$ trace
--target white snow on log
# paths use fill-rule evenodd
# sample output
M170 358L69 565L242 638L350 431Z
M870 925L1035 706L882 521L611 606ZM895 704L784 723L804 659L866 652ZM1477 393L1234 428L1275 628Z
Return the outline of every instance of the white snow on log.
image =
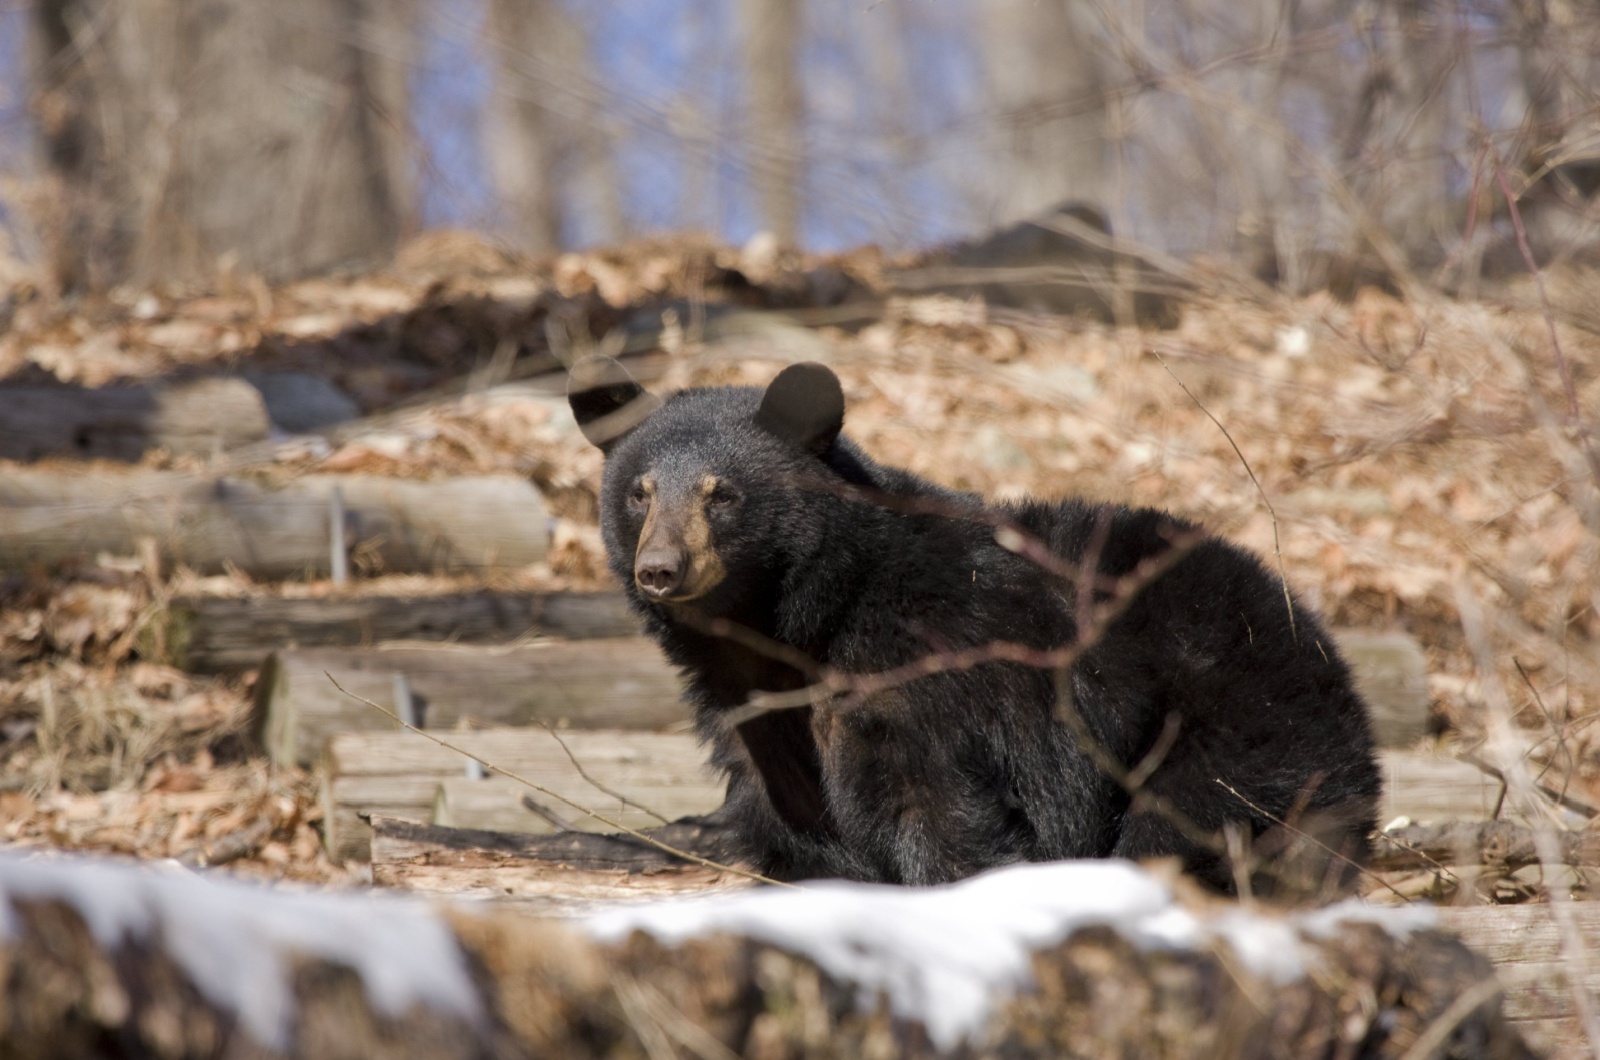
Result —
M207 1001L237 1017L244 1028L263 1045L281 1052L289 1049L294 1012L290 959L300 956L348 966L361 976L369 1002L381 1015L398 1016L419 1003L474 1021L482 1011L463 955L449 927L425 906L392 898L279 891L185 871L163 872L107 860L68 858L29 860L0 854L0 939L12 939L21 928L12 904L20 900L60 900L79 912L99 947L113 951L131 937L158 946L173 959Z
M1308 938L1322 938L1349 922L1379 923L1398 936L1433 923L1432 911L1418 908L1388 910L1347 902L1308 913L1278 915L1236 908L1206 920L1178 904L1164 881L1128 862L1104 860L1010 866L952 885L919 889L834 882L806 884L796 889L771 888L723 896L635 905L604 911L585 921L590 934L604 941L618 941L639 929L668 944L716 934L744 935L811 959L836 979L857 985L861 1005L871 1007L884 995L896 1017L922 1022L937 1047L949 1050L984 1030L996 1001L1011 997L1031 983L1030 952L1059 943L1085 926L1108 925L1137 946L1172 951L1224 944L1250 972L1279 984L1300 978L1316 959Z

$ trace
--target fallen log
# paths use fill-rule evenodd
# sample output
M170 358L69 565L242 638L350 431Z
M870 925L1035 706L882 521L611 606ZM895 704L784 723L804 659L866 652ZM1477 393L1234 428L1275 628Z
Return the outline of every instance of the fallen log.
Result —
M1440 926L1457 934L1463 941L1493 964L1506 991L1503 1015L1540 1055L1554 1057L1594 1056L1593 1047L1578 1020L1571 995L1576 981L1592 1000L1600 995L1600 903L1582 902L1566 905L1565 916L1559 918L1548 904L1443 908L1438 911ZM1572 939L1564 920L1576 927L1577 939ZM1576 963L1570 958L1573 951L1581 954Z
M95 389L66 386L0 385L0 459L28 462L54 457L137 462L148 450L163 449L175 455L209 456L268 437L271 425L260 391L243 379L211 378L184 383L153 386L118 386Z
M370 818L373 883L430 896L491 898L540 915L576 915L606 903L752 887L751 878L666 853L660 848L623 834L566 832L537 835L498 832L425 824L374 813ZM713 813L639 830L671 848L730 868L744 870L729 831Z
M327 850L336 861L369 858L370 830L362 817L380 814L475 828L495 827L533 833L555 832L560 827L587 832L617 830L567 804L503 776L468 776L473 760L413 732L337 733L329 741L318 772ZM551 732L539 728L442 733L453 745L506 771L534 782L629 828L643 828L718 808L724 788L707 767L704 753L691 735L616 730ZM524 808L523 796L532 797L548 816Z
M1371 867L1376 871L1424 871L1442 866L1485 865L1512 871L1540 863L1534 830L1527 825L1506 820L1482 821L1473 820L1411 825L1382 832L1376 842ZM1585 831L1551 831L1559 863L1574 867L1600 867L1600 833Z
M481 476L422 482L356 475L305 475L275 489L247 479L151 471L114 473L12 470L0 477L0 567L48 566L101 553L132 555L144 538L154 539L165 561L215 573L230 565L256 577L291 578L330 572L334 550L389 573L524 566L542 559L548 548L548 523L541 497L531 484L513 476ZM342 507L342 521L332 515L335 505Z
M534 834L564 831L615 832L614 826L505 776L483 777L442 777L435 786L429 819L437 825ZM622 799L611 798L592 785L568 778L529 777L607 819L635 829L713 811L723 803L724 786L707 777L692 786L680 783L677 777L665 776L660 783L613 783L606 770L583 764L595 780L621 795Z
M337 859L365 859L368 850L362 816L377 813L472 829L542 832L555 828L548 817L521 804L528 790L512 781L474 781L461 776L462 757L410 734L393 733L333 736L322 772L328 847ZM1427 858L1449 865L1458 848L1444 845L1476 831L1493 801L1494 782L1470 765L1417 752L1383 751L1380 755L1385 780L1384 819L1434 820L1436 810L1468 819L1464 822L1448 818L1444 826L1414 825L1397 829L1378 842L1375 871L1404 870L1432 867ZM706 779L703 754L688 735L659 734L653 746L671 752L658 758L659 774L630 777L642 802L668 817L708 812L720 803L718 787ZM501 736L468 733L469 750L478 749L490 761L516 772L514 763L547 762L552 745L546 732L509 732ZM607 749L608 733L569 733L565 738L579 762L588 767L587 747L599 746L598 769L604 773L632 733L617 733L616 749ZM1510 824L1484 826L1484 838L1474 849L1509 849L1514 869L1534 862L1527 830L1508 832L1521 837L1512 846L1493 837ZM1600 852L1591 857L1584 833L1567 833L1571 864L1600 864ZM544 800L544 807L582 830L604 830L564 806ZM650 822L631 810L623 823L637 828ZM674 794L646 798L645 787ZM593 799L593 788L576 787L583 799Z
M1354 629L1333 630L1334 639L1351 670L1357 691L1367 702L1374 736L1380 747L1403 748L1411 746L1428 733L1431 721L1431 710L1425 654L1417 639L1401 631L1379 632Z
M178 1060L216 1056L273 1057L516 1055L508 1033L484 1020L484 1001L462 946L440 916L413 905L271 891L183 871L156 872L113 861L68 858L32 861L0 858L0 1038L8 1055L38 1057L99 1056L160 1056Z
M1448 756L1419 751L1388 749L1380 751L1379 759L1383 780L1383 791L1379 817L1379 825L1386 825L1402 817L1417 823L1444 822L1457 820L1480 821L1491 817L1500 798L1500 784L1473 765Z
M365 858L369 851L361 815L380 813L464 828L548 832L556 826L521 802L528 790L513 781L472 780L462 777L462 757L408 732L339 734L331 738L322 772L323 802L328 848L336 858ZM1379 756L1384 774L1384 819L1446 820L1446 826L1416 825L1394 830L1376 846L1376 870L1428 868L1426 857L1450 864L1440 853L1444 843L1478 828L1493 803L1495 782L1465 763L1413 751L1383 751ZM709 812L720 804L720 788L707 778L705 756L690 734L657 733L649 744L654 757L649 773L629 773L626 792L666 817ZM547 732L451 733L446 738L515 773L524 765L550 778L563 775L541 771L560 767L553 738ZM594 774L613 774L618 754L629 754L638 733L563 732L575 758L589 770L590 748L594 748ZM542 807L583 831L605 831L605 827L562 805L542 800ZM593 809L600 809L593 787L550 785ZM648 816L630 810L621 822L632 828L649 824ZM1574 859L1590 857L1579 833L1571 833ZM1530 849L1525 840L1508 847L1514 860ZM1600 865L1598 860L1573 861L1574 865ZM1494 839L1483 839L1482 849L1494 849ZM1405 853L1415 837L1417 853ZM1498 833L1486 825L1485 837ZM1522 859L1512 869L1533 863ZM566 773L565 784L577 773Z
M689 711L680 701L680 680L653 643L640 637L561 642L549 641L496 648L399 643L372 648L286 650L269 655L256 682L254 722L266 751L275 763L314 765L332 733L395 731L399 724L364 698L422 727L444 729L461 725L508 726L564 723L577 728L659 729L686 723Z
M174 599L168 609L166 641L172 663L188 671L207 673L259 667L265 652L289 648L352 647L390 641L447 641L458 644L497 644L535 635L574 639L622 637L638 634L639 625L621 592L512 592L486 591L418 596L332 596L307 598L191 596Z
M277 761L312 762L328 732L387 728L378 712L335 689L322 673L326 668L349 690L392 708L394 674L401 673L448 721L428 720L433 727L455 723L457 702L499 700L500 706L483 706L476 716L484 724L522 724L522 709L510 704L540 693L531 682L562 681L565 708L532 708L529 717L551 720L562 715L585 727L650 728L680 720L682 713L663 714L660 701L676 701L680 684L654 646L641 638L621 640L638 628L621 594L480 594L415 599L223 600L175 604L168 642L181 660L204 669L247 658L250 639L289 640L303 650L319 643L358 643L416 639L418 643L344 652L277 651L268 661L258 688L257 709L272 737L267 745ZM1418 819L1430 819L1442 800L1466 800L1445 816L1486 816L1499 786L1467 765L1439 759L1430 795L1426 775L1387 778L1389 791L1401 784L1417 796L1402 806L1390 799L1384 820L1406 813ZM447 639L462 644L512 639L534 630L574 639L616 639L616 647L549 647L550 655L430 651L422 641ZM304 742L294 735L302 717L314 730ZM600 700L614 693L627 700L609 706ZM583 668L614 666L615 671L584 674ZM1425 715L1426 699L1412 704ZM598 712L599 721L579 721Z
M899 1056L1460 1056L1510 1060L1532 1055L1506 1020L1490 965L1440 929L1428 910L1345 907L1281 915L1177 897L1158 877L1120 862L1017 866L945 888L909 889L824 883L801 890L766 888L692 902L635 903L583 921L563 925L487 906L444 910L366 896L278 892L227 880L71 859L31 861L0 859L0 912L8 929L0 943L0 1039L15 1056L87 1055L376 1057Z
M1094 207L1068 202L1042 215L1001 228L974 240L927 255L922 262L912 267L885 269L885 280L895 292L910 294L944 294L963 299L978 297L992 307L1009 307L1062 316L1082 316L1114 323L1137 323L1146 327L1175 328L1186 285L1179 278L1128 251L1113 238L1107 218Z

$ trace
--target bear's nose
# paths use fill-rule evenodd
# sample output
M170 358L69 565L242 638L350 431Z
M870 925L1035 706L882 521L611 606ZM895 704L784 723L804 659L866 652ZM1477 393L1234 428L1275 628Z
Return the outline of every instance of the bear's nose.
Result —
M687 565L684 555L680 550L667 548L648 548L636 557L635 570L635 579L640 589L650 596L658 598L669 596L682 585Z

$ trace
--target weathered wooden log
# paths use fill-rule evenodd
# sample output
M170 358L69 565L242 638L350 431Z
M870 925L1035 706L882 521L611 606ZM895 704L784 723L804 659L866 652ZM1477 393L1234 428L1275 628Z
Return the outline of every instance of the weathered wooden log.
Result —
M742 868L731 831L718 811L639 829L641 833L691 858L687 859L637 837L619 833L570 831L539 834L511 833L428 824L377 813L371 815L374 882L403 889L455 894L471 888L433 887L418 874L430 868L498 869L525 863L565 869L650 876L703 867L694 857Z
M312 764L330 732L383 730L395 726L379 712L334 687L325 670L349 691L393 709L396 674L404 676L414 696L426 705L424 726L447 727L468 714L482 724L513 725L564 717L579 727L658 728L684 719L687 710L677 704L679 681L654 645L641 637L501 650L395 645L371 649L285 650L269 656L257 685L256 711L267 748L276 761ZM1449 776L1471 774L1470 767L1449 765L1439 781L1441 798L1454 799L1464 808L1447 816L1482 815L1493 784L1480 778L1455 785ZM1404 812L1423 819L1422 805L1401 805L1390 799L1386 820ZM407 623L402 602L383 620L398 629ZM601 605L596 627L608 623L608 605ZM584 627L589 617L573 618L568 629ZM430 609L421 607L419 620L425 620ZM614 618L622 621L619 603Z
M265 653L286 648L351 647L390 641L447 641L457 644L498 644L535 634L574 639L627 637L640 631L623 595L615 592L514 592L486 591L418 596L328 596L312 598L191 596L174 599L168 609L166 642L172 663L192 672L221 672L260 666Z
M1491 817L1500 796L1500 784L1471 764L1446 756L1420 751L1387 749L1380 752L1379 759L1384 784L1379 816L1380 826L1404 817L1412 822L1481 821Z
M462 773L463 758L410 733L334 735L321 771L327 847L337 860L367 858L369 831L361 818L378 813L468 829L544 832L554 829L549 818L522 805L526 794L574 828L600 832L606 828L511 781L469 780ZM1439 853L1447 835L1452 841L1478 827L1493 803L1495 783L1467 764L1409 751L1383 751L1380 756L1385 779L1385 819L1448 820L1446 826L1411 826L1395 830L1378 843L1376 870L1425 868L1427 855L1449 864ZM615 785L601 778L617 775L617 756L630 754L640 734L572 732L563 734L579 762L597 778L667 817L707 813L720 804L720 787L707 775L703 753L688 734L654 734L648 743L653 757L648 770L630 772ZM553 760L554 738L544 731L468 734L460 745L513 772L525 767L541 772L534 778L593 809L602 810L592 785L578 783L576 771L562 774L563 760ZM1504 833L1522 837L1508 848L1514 868L1531 863L1526 829ZM1580 833L1569 833L1573 864L1594 864ZM650 824L649 815L629 809L621 822L637 829ZM1483 849L1494 851L1501 835L1491 827L1483 833ZM1403 853L1409 843L1426 836L1418 855Z
M13 1056L201 1057L504 1056L520 1052L504 1031L485 1021L483 999L464 950L445 921L417 905L269 891L185 871L158 872L106 860L62 859L29 862L9 857L0 861L0 990L0 1052Z
M54 472L29 469L6 472L0 479L0 567L58 563L103 552L132 555L143 538L153 539L166 560L214 573L230 565L256 577L287 578L328 572L335 539L330 514L336 489L343 505L343 550L368 565L391 573L521 566L541 560L548 548L548 519L539 493L529 482L512 476L480 476L421 482L356 475L312 475L274 489L246 479L147 471L119 473Z
M400 638L408 631L423 633L421 640L446 639L461 643L502 638L523 623L529 611L536 628L570 638L621 636L638 629L620 594L567 594L519 599L484 594L445 598L369 602L353 599L263 601L259 611L248 601L207 602L203 609L177 604L176 635L168 641L186 645L185 657L194 658L196 641L203 658L244 658L247 638L307 636L373 642ZM334 689L317 668L335 664L335 674L368 672L361 694L390 706L392 673L405 670L390 647L379 656L362 653L304 655L299 652L279 652L277 665L321 679L271 692L275 698L263 704L272 711L300 712L295 697L310 689L305 714L353 719L376 712ZM1499 787L1462 763L1437 760L1439 798L1466 798L1469 786L1481 790L1470 804L1444 816L1482 816ZM655 648L640 640L623 665L624 680L632 680L641 665L648 674L651 691L679 687L662 676L667 672ZM454 671L471 670L467 661L481 657L470 654L409 659L426 668L446 667ZM521 674L515 663L487 663L482 678L486 688L499 691L505 669ZM1425 722L1427 698L1390 701L1392 719L1408 710ZM1386 821L1401 813L1431 820L1435 804L1413 801L1386 814ZM326 730L380 727L370 715L363 721L329 721ZM494 713L479 716L487 724L519 724L516 718ZM577 664L594 658L575 648L574 667L564 673L577 675ZM303 748L299 760L307 764L319 748ZM600 721L594 725L631 725L625 721ZM201 631L201 617L217 620ZM458 679L470 686L473 678L463 675ZM594 649L602 658L611 650ZM635 727L655 727L654 720ZM316 642L298 641L302 648Z
M1411 746L1428 733L1430 725L1430 708L1425 653L1414 637L1404 632L1374 632L1352 629L1334 630L1334 637L1341 653L1350 666L1357 690L1368 703L1375 738L1381 747L1403 748Z
M271 425L260 391L242 379L210 378L162 386L118 386L95 389L65 386L0 385L0 460L34 461L49 457L137 461L149 450L164 449L176 455L208 456L267 438Z
M1098 209L1081 203L1064 203L1048 213L1000 229L965 243L929 254L918 266L885 270L885 280L895 291L916 294L941 293L964 299L976 296L995 307L1011 307L1066 316L1085 316L1110 322L1169 328L1177 325L1179 304L1186 286L1181 280L1128 252L1113 239L1108 221Z
M267 752L276 763L314 765L333 733L394 731L398 724L363 698L405 717L406 709L415 708L414 724L430 728L451 728L463 724L506 726L565 723L578 728L660 729L686 723L689 710L681 703L679 679L652 642L640 637L560 642L550 641L496 648L398 643L370 649L314 649L274 652L266 661L257 680L254 707L257 729ZM411 703L397 702L397 693Z
M1378 870L1422 868L1397 849L1411 837L1430 837L1420 849L1434 852L1446 840L1478 828L1493 809L1499 789L1498 783L1465 763L1416 751L1383 751L1378 755L1385 781L1381 820L1444 821L1443 825L1412 825L1398 829L1378 845ZM472 809L452 810L440 816L435 796L433 823L491 829L514 825L542 830L538 815L520 807L520 793L511 785L480 788ZM417 768L391 749L398 736L391 733L384 739L365 737L366 743L349 738L361 759L387 763L390 777L414 768L422 776L406 785L404 798L370 807L420 820L428 815L419 795L435 770ZM706 775L699 750L684 734L674 764L677 774L664 772L652 781L659 788L686 793L684 797L709 797L710 789L700 789ZM1572 865L1600 865L1600 841L1583 841L1587 833L1567 833ZM1511 834L1522 837L1509 849L1516 867L1533 863L1523 858L1531 841L1524 828ZM1503 837L1493 828L1510 828L1510 820L1499 826L1487 826L1481 848L1493 852ZM706 813L715 805L698 803L677 812ZM468 782L452 781L451 795ZM1589 851L1593 844L1596 853L1590 861ZM340 818L350 820L348 809ZM627 825L638 826L631 817Z
M442 778L436 786L431 806L430 820L437 825L534 834L564 831L614 832L615 827L507 777L493 776L482 778L460 776ZM677 777L666 777L661 784L613 783L604 770L584 766L594 779L622 796L622 800L606 796L591 785L563 778L537 779L541 785L558 792L611 821L636 829L716 810L723 802L724 786L708 778L694 786L682 785Z
M328 849L338 859L365 859L369 850L363 815L382 814L470 829L545 832L554 828L549 819L523 806L522 797L529 794L544 807L582 831L606 830L569 808L541 797L512 781L470 780L462 776L462 757L409 733L340 734L331 738L321 780ZM1495 782L1467 764L1410 751L1384 751L1380 755L1385 780L1384 819L1447 820L1445 827L1413 826L1396 830L1378 844L1376 870L1426 867L1401 849L1415 837L1458 836L1477 827L1494 803ZM706 773L703 753L689 735L659 734L651 737L652 766L614 785L666 817L707 813L720 804L720 788ZM601 809L592 786L576 783L576 772L561 774L562 760L553 760L554 738L544 732L469 733L461 745L510 770L525 766L541 771L537 779L594 809ZM595 747L593 774L598 778L615 775L617 756L630 753L638 734L573 732L563 734L579 763L590 769L589 747ZM621 822L635 828L649 825L649 815L630 810ZM1419 850L1436 855L1442 841L1429 838ZM1511 848L1514 861L1529 849L1521 840ZM1571 833L1573 849L1587 851L1578 833ZM1522 859L1512 867L1533 863Z
M502 776L467 779L472 760L416 734L403 732L339 733L330 738L319 771L326 846L336 861L368 858L370 829L361 817L380 814L426 820L441 815L441 823L477 828L510 826L513 830L540 833L557 831L555 822L523 808L525 794L566 826L581 831L616 831L566 804ZM641 828L716 809L722 803L723 785L709 772L703 751L688 734L606 730L550 732L539 728L441 733L452 744L508 772L534 782L627 827Z
M590 910L601 903L753 887L752 879L669 854L659 848L624 834L565 832L539 835L488 831L425 824L375 813L370 817L372 878L378 885L430 895L493 898L539 914L570 915ZM728 830L715 814L677 820L668 825L639 830L673 849L731 868L744 869Z
M1130 866L1105 862L1015 867L954 886L920 890L831 884L800 890L764 889L685 903L637 903L566 925L489 906L441 910L364 895L278 892L229 880L73 859L35 861L0 859L0 1037L7 1055L321 1058L745 1056L1360 1056L1444 1055L1509 1060L1531 1055L1505 1019L1489 964L1431 925L1429 911L1344 907L1297 915L1241 910L1176 898L1159 879Z
M1513 870L1540 863L1534 830L1527 825L1505 820L1471 820L1429 824L1417 824L1385 831L1375 845L1372 867L1378 871L1430 870L1439 866L1484 865ZM1551 832L1560 864L1577 867L1600 867L1600 833L1586 830Z
M1594 1047L1579 1022L1573 1002L1573 983L1579 982L1591 1000L1600 997L1600 903L1582 902L1567 905L1564 916L1559 918L1548 904L1455 907L1439 909L1440 926L1453 932L1494 965L1506 992L1503 1015L1541 1056L1555 1057L1593 1057ZM1573 938L1564 920L1576 928L1577 938Z

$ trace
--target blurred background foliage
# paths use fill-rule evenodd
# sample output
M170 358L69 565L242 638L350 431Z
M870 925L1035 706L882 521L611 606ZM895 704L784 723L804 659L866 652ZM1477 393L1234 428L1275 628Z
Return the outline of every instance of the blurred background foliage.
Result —
M0 146L11 257L44 263L62 291L211 274L220 266L282 279L387 257L404 237L434 227L492 231L515 251L543 253L671 230L698 230L737 244L764 230L783 245L826 251L872 242L894 251L921 248L1043 214L1068 201L1087 205L1145 254L1199 262L1297 292L1376 279L1401 287L1420 280L1470 295L1480 280L1526 269L1505 209L1505 190L1520 199L1531 249L1544 265L1594 254L1600 175L1600 6L1569 0L632 0L6 0L0 11Z

